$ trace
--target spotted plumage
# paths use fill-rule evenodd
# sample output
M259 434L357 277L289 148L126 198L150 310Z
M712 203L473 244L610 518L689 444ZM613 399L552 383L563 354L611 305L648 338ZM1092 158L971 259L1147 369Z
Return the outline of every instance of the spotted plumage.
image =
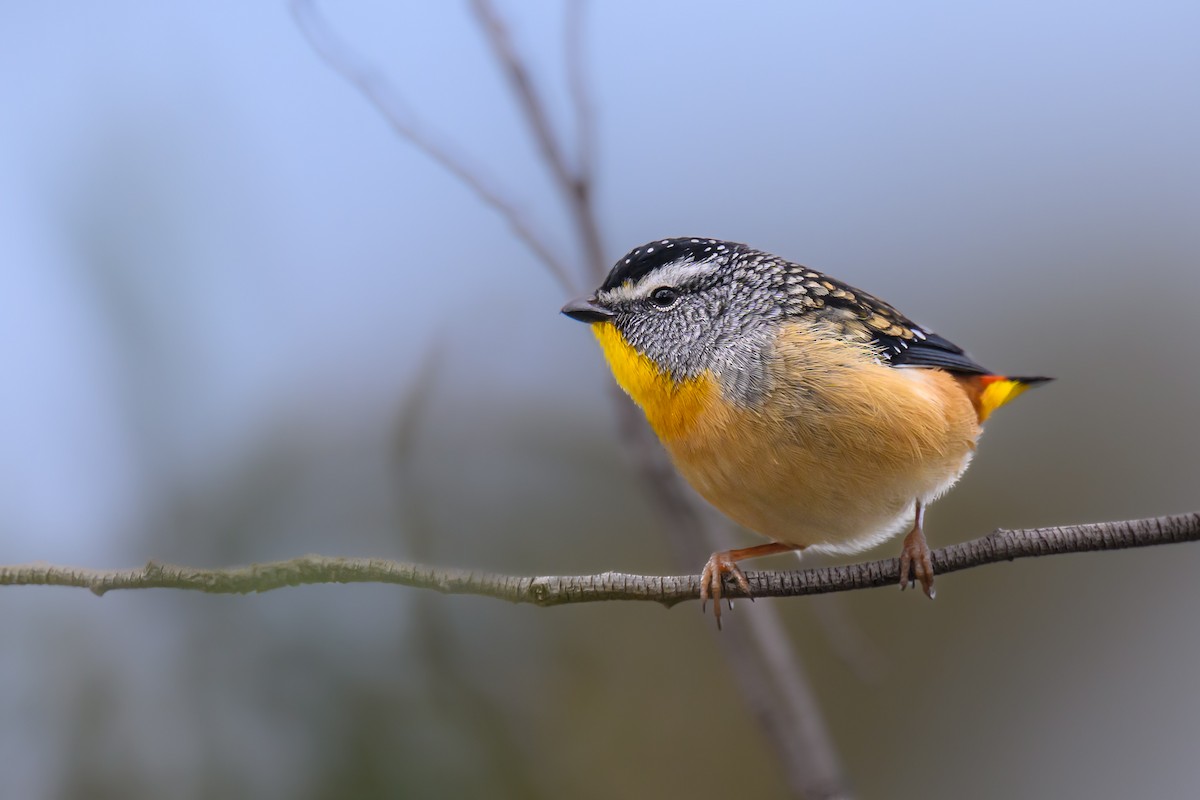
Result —
M680 472L699 493L735 521L773 540L770 545L713 554L702 575L702 597L720 597L723 575L732 574L745 592L750 589L735 562L742 558L807 548L836 553L855 553L909 527L901 555L901 576L917 579L932 597L933 569L922 531L923 508L951 487L971 461L982 424L994 410L1045 378L1011 378L986 370L952 342L919 325L882 300L817 271L742 244L700 237L661 239L636 248L617 262L593 296L567 304L563 312L592 326L618 383L639 405Z
M708 238L682 237L658 240L634 249L615 265L600 288L603 292L634 285L666 265L675 263L706 264L712 268L712 274L726 281L753 284L766 283L784 315L820 319L834 326L847 338L871 343L878 348L880 358L894 367L936 367L967 374L990 374L989 370L976 362L957 345L915 323L885 301L820 272L745 245ZM704 284L703 273L698 273L693 283Z

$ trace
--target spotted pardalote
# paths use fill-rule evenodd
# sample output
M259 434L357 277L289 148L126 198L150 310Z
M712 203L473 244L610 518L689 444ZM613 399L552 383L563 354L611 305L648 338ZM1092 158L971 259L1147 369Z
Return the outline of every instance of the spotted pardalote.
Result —
M642 410L679 471L701 495L735 521L771 540L767 545L714 553L704 568L702 596L720 600L724 575L731 575L748 594L750 588L737 564L740 559L805 548L852 554L907 530L901 553L901 585L915 580L933 597L933 568L922 528L924 507L952 486L969 464L984 422L995 409L1048 378L1006 376L984 368L953 343L910 320L886 302L821 273L745 245L705 238L674 238L648 243L621 257L593 295L567 304L562 313L591 325L616 380Z

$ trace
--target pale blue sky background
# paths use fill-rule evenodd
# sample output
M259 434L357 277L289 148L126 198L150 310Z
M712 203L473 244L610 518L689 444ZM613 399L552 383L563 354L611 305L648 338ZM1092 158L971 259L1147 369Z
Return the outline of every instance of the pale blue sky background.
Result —
M389 130L375 110L313 55L283 4L63 2L2 7L0 15L0 558L118 566L154 559L223 563L318 552L412 557L413 546L395 532L395 476L387 471L390 437L422 358L439 342L438 398L426 419L419 483L433 496L431 557L447 564L528 572L678 569L634 522L563 540L562 517L634 488L612 440L606 376L587 333L556 315L566 296L492 211ZM654 237L696 234L745 241L816 267L882 296L999 369L1061 378L995 421L965 485L930 515L948 541L993 527L1131 517L1196 509L1200 342L1199 8L1193 3L593 3L586 55L596 110L600 206L609 258ZM368 622L381 597L403 638L411 594L330 594L247 600L108 598L5 589L7 641L0 669L11 692L0 707L0 754L7 778L33 796L62 792L64 765L114 782L123 764L150 797L172 779L206 792L192 773L232 775L220 790L260 797L293 795L270 780L305 759L294 726L253 710L254 682L242 700L221 679L198 706L231 704L233 723L213 710L217 745L197 767L195 742L145 734L194 711L172 665L216 606L225 625L293 632L315 649ZM1020 630L977 645L1042 653L1050 673L1091 676L1045 689L1069 705L1003 701L985 738L960 756L1000 797L1035 788L1055 797L1154 785L1158 797L1196 785L1196 692L1175 703L1198 666L1193 573L1200 556L1185 547L1165 553L1073 562L1062 573L1006 572L982 601ZM461 3L323 3L332 25L391 75L421 118L446 131L569 253L574 244L508 92ZM568 142L573 131L562 68L559 3L500 4ZM105 712L145 756L67 745L79 705L72 693L140 698ZM1038 729L1036 780L993 775L970 759ZM969 691L969 654L910 664L901 642L897 675L939 675L929 692ZM1099 712L1078 751L1045 749L1079 732L1081 714L1120 700L1154 762L1125 752L1127 731ZM532 651L552 638L532 612L511 623ZM116 688L83 680L76 636ZM1076 614L1096 614L1072 652L1055 655ZM990 618L976 611L928 634L939 643ZM899 744L882 740L849 759L857 775ZM700 626L623 609L615 625ZM481 517L533 532L497 538L478 533ZM480 641L475 606L455 605L472 642ZM1136 763L1127 774L1097 763L1109 751ZM290 465L289 479L251 481L278 461ZM1043 573L1053 604L1020 581ZM588 765L566 759L565 773L583 781ZM329 624L313 637L304 625L313 613ZM863 742L856 729L834 722L844 740ZM365 644L367 669L389 672ZM933 797L962 789L947 777ZM318 674L311 692L332 691ZM1159 700L1137 697L1148 682Z

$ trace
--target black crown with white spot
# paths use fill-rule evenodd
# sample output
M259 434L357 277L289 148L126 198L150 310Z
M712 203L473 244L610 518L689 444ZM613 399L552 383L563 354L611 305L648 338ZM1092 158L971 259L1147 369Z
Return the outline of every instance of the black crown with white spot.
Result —
M699 262L714 259L723 264L734 264L751 273L772 275L783 284L770 291L780 291L785 317L812 317L834 326L847 338L874 344L881 359L892 366L934 367L967 374L991 374L959 347L948 340L916 324L886 302L829 276L803 266L741 244L709 238L680 237L658 240L635 248L613 266L599 292L610 291L628 282L635 283L651 272L677 261L686 260Z
M664 265L683 259L699 261L718 255L728 255L741 250L744 246L709 238L680 237L658 240L634 249L615 264L600 288L601 292L610 290L628 282L636 282L646 275Z

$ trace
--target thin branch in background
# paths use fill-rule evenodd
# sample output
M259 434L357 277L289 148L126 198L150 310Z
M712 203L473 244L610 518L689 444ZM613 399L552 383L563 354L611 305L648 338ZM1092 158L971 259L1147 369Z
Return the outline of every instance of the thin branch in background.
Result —
M568 88L574 110L577 146L576 153L576 177L578 183L590 189L594 187L596 156L594 139L595 131L594 111L586 75L586 15L589 5L587 0L576 0L567 4L565 20L564 39L567 62Z
M497 61L509 80L543 158L560 185L567 185L576 181L577 177L571 172L555 135L546 109L522 60L517 54L506 25L488 0L471 0L471 6Z
M849 669L856 679L865 684L877 684L882 680L889 667L886 657L865 634L855 621L847 614L841 596L829 595L813 596L809 609L821 632L836 658Z
M416 448L418 435L422 428L422 420L431 405L433 392L436 386L438 369L445 360L445 337L439 333L432 340L413 374L408 391L400 404L400 410L394 422L392 441L396 464L403 468L412 462L412 456ZM411 485L411 480L401 480L402 488ZM403 479L410 478L406 470L401 470ZM417 557L425 557L420 552Z
M499 65L508 79L541 153L572 214L580 237L589 275L599 274L603 270L604 253L597 217L591 197L591 185L578 173L572 172L554 134L544 102L538 93L527 68L517 53L506 26L489 0L472 0L471 6Z
M789 786L798 796L812 800L830 800L851 796L831 734L824 719L812 684L787 632L778 605L761 603L762 608L755 608L754 613L745 615L751 644L757 649L771 682L760 687L767 693L761 700L768 708L758 714L768 740L778 742L776 747L786 754L780 759ZM749 695L752 690L743 687L743 693Z
M536 797L536 768L521 750L521 734L496 698L479 685L471 671L463 666L466 662L455 635L457 631L444 603L439 603L428 593L421 593L408 607L413 621L411 632L396 631L398 649L421 653L416 673L408 677L421 680L424 698L438 709L438 716L461 729L473 748L487 763L491 792L498 797ZM427 513L425 493L421 491L416 460L420 434L427 429L427 416L433 404L439 369L444 360L444 337L436 337L415 372L394 424L392 463L400 501L395 520L414 558L429 560L434 556L435 526Z
M411 111L392 83L374 66L346 45L333 31L310 0L291 0L289 5L299 28L313 49L327 65L359 90L383 116L397 133L446 169L476 194L484 203L500 213L521 241L525 242L548 269L563 289L574 295L579 290L564 260L554 253L548 241L518 209L517 204L498 189L479 165L473 164L452 145L450 137L423 124Z

